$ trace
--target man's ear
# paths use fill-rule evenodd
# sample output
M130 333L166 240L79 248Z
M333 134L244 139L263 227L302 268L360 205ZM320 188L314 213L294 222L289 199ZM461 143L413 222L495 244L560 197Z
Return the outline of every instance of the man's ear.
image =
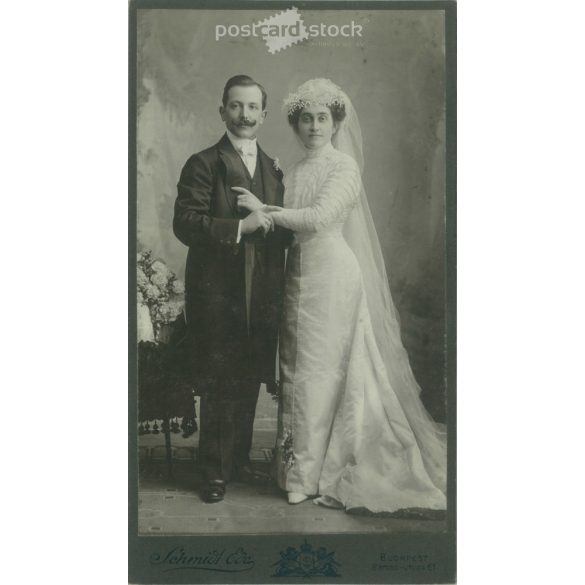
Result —
M267 116L268 113L267 110L263 110L259 118L259 124L262 124L265 120Z
M224 117L225 109L223 105L222 104L219 108L219 110L220 116L223 121L225 121Z

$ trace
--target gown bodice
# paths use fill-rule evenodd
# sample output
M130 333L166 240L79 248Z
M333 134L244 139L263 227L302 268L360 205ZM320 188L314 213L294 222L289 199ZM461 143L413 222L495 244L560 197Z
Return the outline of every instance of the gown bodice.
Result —
M317 238L333 236L341 236L343 226L350 212L358 202L361 183L359 168L351 157L337 150L330 143L318 150L307 150L307 155L292 167L285 177L284 211L279 212L279 224L295 232L295 243L301 243Z

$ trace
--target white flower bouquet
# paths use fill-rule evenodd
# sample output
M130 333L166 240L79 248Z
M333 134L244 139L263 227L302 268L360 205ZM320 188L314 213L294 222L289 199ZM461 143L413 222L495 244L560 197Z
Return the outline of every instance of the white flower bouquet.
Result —
M183 310L184 304L184 284L166 265L162 260L153 258L152 251L146 251L137 254L137 301L139 309L143 305L147 306L155 341L165 341L163 332L166 326L176 320ZM142 330L147 330L147 328L138 328ZM146 312L142 311L142 316Z

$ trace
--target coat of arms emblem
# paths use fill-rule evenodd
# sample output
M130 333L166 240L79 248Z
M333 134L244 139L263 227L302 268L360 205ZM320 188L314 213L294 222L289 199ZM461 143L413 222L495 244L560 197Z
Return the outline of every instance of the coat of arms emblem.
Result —
M285 577L293 576L307 578L319 576L334 577L340 576L337 568L341 565L334 559L334 552L329 552L323 547L315 549L305 540L298 550L293 547L289 547L285 550L280 552L280 560L273 564L276 569L272 577Z

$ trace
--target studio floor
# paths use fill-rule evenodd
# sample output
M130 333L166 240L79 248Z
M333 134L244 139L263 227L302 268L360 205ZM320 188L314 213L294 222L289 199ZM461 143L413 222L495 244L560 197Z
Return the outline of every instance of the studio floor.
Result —
M443 532L446 527L443 513L411 510L384 517L351 514L318 506L309 501L294 506L288 504L284 493L269 480L258 480L252 483L229 482L224 501L208 505L199 498L199 478L196 470L195 457L198 436L197 432L186 440L179 435L172 435L173 453L173 478L166 473L164 439L161 433L142 435L139 441L141 463L140 468L138 510L138 525L140 534L146 534L313 533L419 532L430 533ZM253 462L260 469L268 472L270 455L276 437L276 405L265 392L261 392L256 414L252 455Z

